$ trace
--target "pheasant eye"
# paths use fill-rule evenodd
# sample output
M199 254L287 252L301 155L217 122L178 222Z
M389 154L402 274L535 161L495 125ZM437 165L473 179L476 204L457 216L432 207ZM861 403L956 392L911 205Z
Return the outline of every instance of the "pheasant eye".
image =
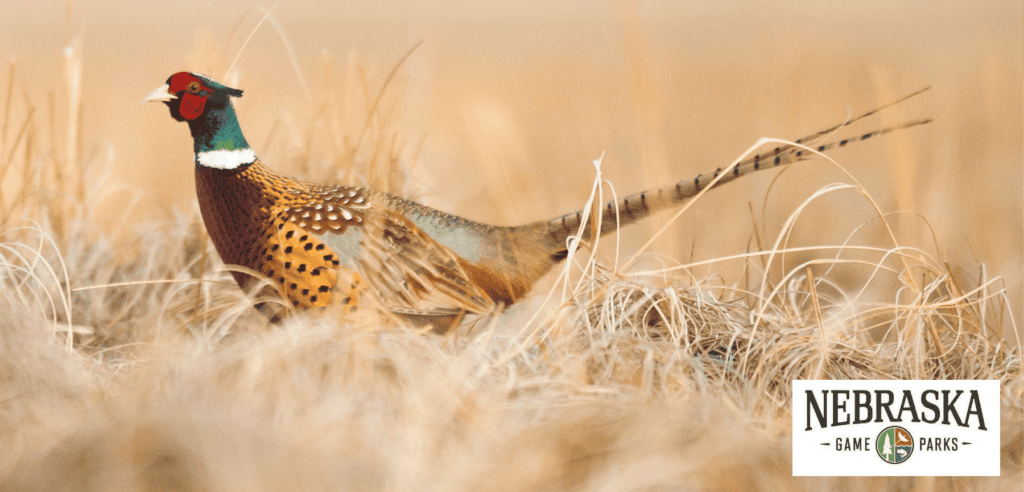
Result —
M200 88L200 84L196 81L191 81L186 87L187 91L194 94L199 92Z

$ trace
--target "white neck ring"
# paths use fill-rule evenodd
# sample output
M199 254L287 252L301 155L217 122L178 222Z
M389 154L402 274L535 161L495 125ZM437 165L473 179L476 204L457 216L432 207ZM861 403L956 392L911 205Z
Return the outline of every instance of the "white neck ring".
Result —
M196 152L196 162L200 165L211 168L227 170L236 169L244 165L253 163L256 159L255 153L249 148L243 149L220 149L209 151Z

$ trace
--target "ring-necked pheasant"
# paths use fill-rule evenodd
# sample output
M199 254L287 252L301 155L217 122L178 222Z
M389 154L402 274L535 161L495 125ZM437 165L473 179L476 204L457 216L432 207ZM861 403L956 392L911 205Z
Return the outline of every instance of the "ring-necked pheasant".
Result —
M279 175L263 164L247 143L230 99L243 93L202 75L181 71L168 78L165 84L146 96L145 101L165 102L175 120L187 122L194 140L196 187L201 213L211 239L224 262L258 271L277 284L278 292L299 308L326 306L339 301L352 285L340 285L339 272L352 272L364 279L388 308L397 314L444 329L466 312L487 313L502 305L511 305L527 293L534 283L567 256L567 238L578 231L584 216L580 211L523 226L505 227L482 224L441 212L390 194L358 187L312 184ZM718 171L623 198L604 207L600 236L614 231L617 224L625 226L694 196L718 175ZM794 146L781 146L743 161L719 181L716 186L753 172L805 159L810 154ZM820 151L931 121L926 118L813 147ZM843 125L836 125L796 141L807 146ZM254 284L255 278L233 271L236 281L244 288ZM586 240L592 234L588 228L583 235ZM868 116L888 105L855 118ZM351 295L342 301L354 303Z

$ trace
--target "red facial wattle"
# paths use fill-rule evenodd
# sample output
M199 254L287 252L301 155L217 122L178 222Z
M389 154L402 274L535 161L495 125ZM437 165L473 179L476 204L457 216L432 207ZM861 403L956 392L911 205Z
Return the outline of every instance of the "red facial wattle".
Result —
M179 72L171 77L168 82L169 88L169 92L173 94L182 93L179 109L180 114L186 119L193 120L199 117L203 112L208 95L213 91L210 88L203 86L201 81L188 72Z
M207 97L200 96L186 92L182 95L179 110L180 114L187 120L193 120L200 116L204 109Z

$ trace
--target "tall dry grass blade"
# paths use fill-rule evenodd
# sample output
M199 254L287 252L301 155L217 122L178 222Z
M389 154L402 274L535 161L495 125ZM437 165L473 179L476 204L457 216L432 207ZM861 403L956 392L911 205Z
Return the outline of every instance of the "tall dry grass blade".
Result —
M623 23L623 35L630 80L630 98L635 108L637 132L641 146L640 172L645 176L657 176L659 170L665 169L668 160L664 139L660 129L665 128L663 111L658 99L661 94L649 62L652 53L638 8L640 2L633 0L619 0L620 12Z
M223 77L224 81L228 79L233 68L248 44L259 28L262 24L271 14L278 5L284 1L280 0L272 6L269 10L265 11L263 16L257 24L251 31L249 35L243 43L225 72Z
M293 70L296 75L301 87L302 87L304 96L307 102L312 102L312 96L298 62L298 58L290 42L283 29L279 26L274 17L270 16L270 12L268 10L266 19L267 18L278 34L286 51ZM284 0L279 0L279 3Z
M0 183L3 183L5 176L14 160L14 155L23 138L27 135L35 109L34 107L30 107L22 124L12 143L10 150L5 157L4 161L0 165Z
M393 78L404 63L420 45L424 44L424 40L420 40L403 55L400 59L393 67L386 78L380 90L370 106L368 110L365 122L349 153L353 157L362 143L365 136L371 125L373 119L377 114L377 110L382 99ZM364 78L363 86L367 91L369 86ZM368 96L368 94L363 95Z
M578 264L576 258L579 248L584 245L583 239L586 226L589 222L594 201L602 196L602 173L601 168L604 152L600 157L592 162L595 169L595 176L590 195L581 213L583 218L578 226L577 233L566 238L567 255L563 266L551 288L547 291L540 305L519 330L517 338L496 361L495 365L500 366L508 363L517 357L527 356L532 347L545 345L554 328L559 325L558 320L564 321L564 313L555 313L548 315L544 322L540 322L544 309L551 301L556 291L561 290L562 294L559 303L564 306L569 304L573 295L583 290L584 281L588 278L586 271L593 267L597 251L596 247L599 237L595 240L588 259L584 267ZM575 286L571 287L572 267L577 267L583 274Z
M5 150L7 140L8 130L10 119L10 112L12 104L13 93L15 82L15 76L16 58L12 58L9 65L8 76L8 84L7 91L4 103L4 113L2 127L0 127L0 151Z
M64 73L65 77L68 102L66 154L67 162L69 166L79 165L80 143L80 115L82 107L82 68L81 39L76 37L65 49L64 55L65 59Z
M820 364L813 379L820 379L825 369L829 364L829 351L828 342L829 338L826 332L821 315L821 306L818 296L817 287L812 267L807 265L805 272L806 276L806 281L812 302L812 312L819 332L821 352L820 353Z
M34 160L34 147L33 142L36 141L35 132L35 127L32 120L35 112L35 106L29 105L26 117L29 121L27 127L22 160L22 168L20 172L21 184L18 191L18 195L7 211L3 220L6 221L16 217L15 211L21 208L22 214L29 205L29 197L32 193L32 172Z

